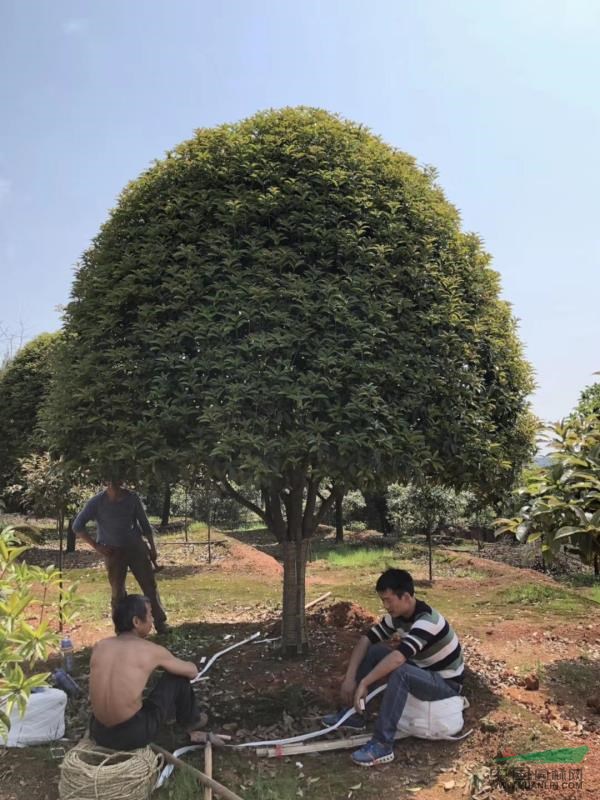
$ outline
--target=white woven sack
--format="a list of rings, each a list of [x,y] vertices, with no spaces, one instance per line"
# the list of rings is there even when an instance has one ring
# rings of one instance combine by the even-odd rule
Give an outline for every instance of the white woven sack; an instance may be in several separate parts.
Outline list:
[[[31,694],[28,699],[25,714],[21,716],[17,708],[13,708],[10,717],[11,726],[7,738],[0,737],[0,744],[9,747],[24,747],[54,741],[64,736],[65,728],[65,710],[67,702],[67,695],[61,690],[53,688],[45,688]]]
[[[469,706],[468,700],[460,695],[441,700],[429,701],[419,700],[410,693],[397,727],[398,733],[407,737],[412,736],[429,739],[444,739],[463,738],[456,736],[464,727],[463,710]]]

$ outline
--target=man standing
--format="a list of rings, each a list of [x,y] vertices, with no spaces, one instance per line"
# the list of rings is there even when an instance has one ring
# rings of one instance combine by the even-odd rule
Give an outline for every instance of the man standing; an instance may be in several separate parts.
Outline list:
[[[351,755],[352,761],[366,767],[394,760],[393,748],[397,727],[409,693],[418,699],[425,701],[444,699],[461,694],[464,668],[461,646],[453,629],[440,613],[414,596],[414,585],[412,577],[406,570],[388,569],[379,578],[375,587],[387,612],[384,617],[361,636],[352,653],[340,691],[342,702],[348,705],[353,703],[356,711],[343,725],[355,731],[364,728],[363,703],[371,687],[387,682],[372,740]],[[328,726],[335,724],[344,712],[323,717],[323,723]],[[382,643],[397,633],[401,640],[395,649]]]
[[[118,750],[129,750],[144,747],[154,740],[160,726],[168,720],[175,719],[186,727],[193,742],[202,738],[196,731],[206,723],[206,716],[197,710],[194,692],[190,683],[199,673],[194,663],[179,659],[163,647],[145,640],[153,625],[152,611],[148,598],[138,595],[128,595],[118,602],[113,613],[116,636],[99,641],[93,649],[90,665],[90,699],[92,710],[89,732],[98,745]],[[142,695],[151,674],[157,668],[162,668],[164,673],[148,696],[142,701]]]
[[[152,530],[139,496],[123,487],[121,481],[114,480],[107,483],[107,488],[88,501],[73,523],[73,531],[104,557],[112,594],[112,608],[114,612],[118,602],[126,596],[125,584],[128,569],[130,569],[144,594],[150,601],[156,630],[158,634],[167,633],[166,614],[160,601],[152,564],[157,557]],[[97,532],[95,541],[84,529],[89,521],[96,521]],[[149,548],[143,542],[142,535],[148,540]]]

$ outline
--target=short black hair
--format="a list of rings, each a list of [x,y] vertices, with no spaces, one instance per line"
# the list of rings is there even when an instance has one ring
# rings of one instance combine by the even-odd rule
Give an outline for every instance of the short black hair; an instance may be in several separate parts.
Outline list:
[[[376,585],[376,591],[379,593],[389,590],[393,591],[400,597],[407,591],[411,596],[414,595],[414,584],[412,576],[408,571],[395,568],[389,568],[378,579]]]
[[[148,610],[149,599],[143,595],[135,594],[130,594],[119,601],[114,610],[112,616],[116,634],[132,631],[134,627],[133,622],[134,617],[138,617],[141,621],[145,621],[147,616]]]

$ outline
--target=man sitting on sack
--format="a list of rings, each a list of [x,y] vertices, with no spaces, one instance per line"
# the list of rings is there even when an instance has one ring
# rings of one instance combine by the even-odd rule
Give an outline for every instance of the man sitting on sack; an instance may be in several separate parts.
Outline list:
[[[374,625],[361,636],[352,653],[340,691],[341,701],[347,705],[354,704],[355,712],[340,726],[359,731],[366,726],[362,712],[366,696],[376,685],[387,684],[371,741],[351,754],[352,761],[366,767],[394,760],[393,746],[398,725],[409,693],[419,700],[428,701],[441,700],[456,696],[462,692],[464,665],[460,643],[453,629],[440,613],[414,596],[414,585],[412,577],[406,570],[388,569],[379,578],[375,587],[387,612],[380,622]],[[344,711],[324,717],[322,722],[328,726],[335,724],[343,715]],[[381,643],[400,633],[400,642],[395,649]]]
[[[127,595],[117,603],[113,615],[116,636],[101,640],[93,648],[90,666],[90,700],[93,712],[90,723],[90,734],[97,744],[117,750],[129,750],[144,747],[153,741],[161,724],[173,719],[186,727],[192,741],[204,739],[195,731],[206,723],[206,715],[198,712],[194,692],[190,683],[198,674],[198,668],[194,663],[177,658],[165,648],[146,640],[154,623],[150,601],[142,595]],[[158,667],[165,671],[151,692],[142,701],[142,695],[151,674]]]

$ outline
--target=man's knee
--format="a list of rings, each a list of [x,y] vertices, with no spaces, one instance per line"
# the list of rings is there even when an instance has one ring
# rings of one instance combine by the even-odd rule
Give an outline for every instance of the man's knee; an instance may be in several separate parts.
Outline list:
[[[393,685],[404,684],[408,682],[413,667],[406,662],[405,662],[394,670],[388,677],[387,683]]]

